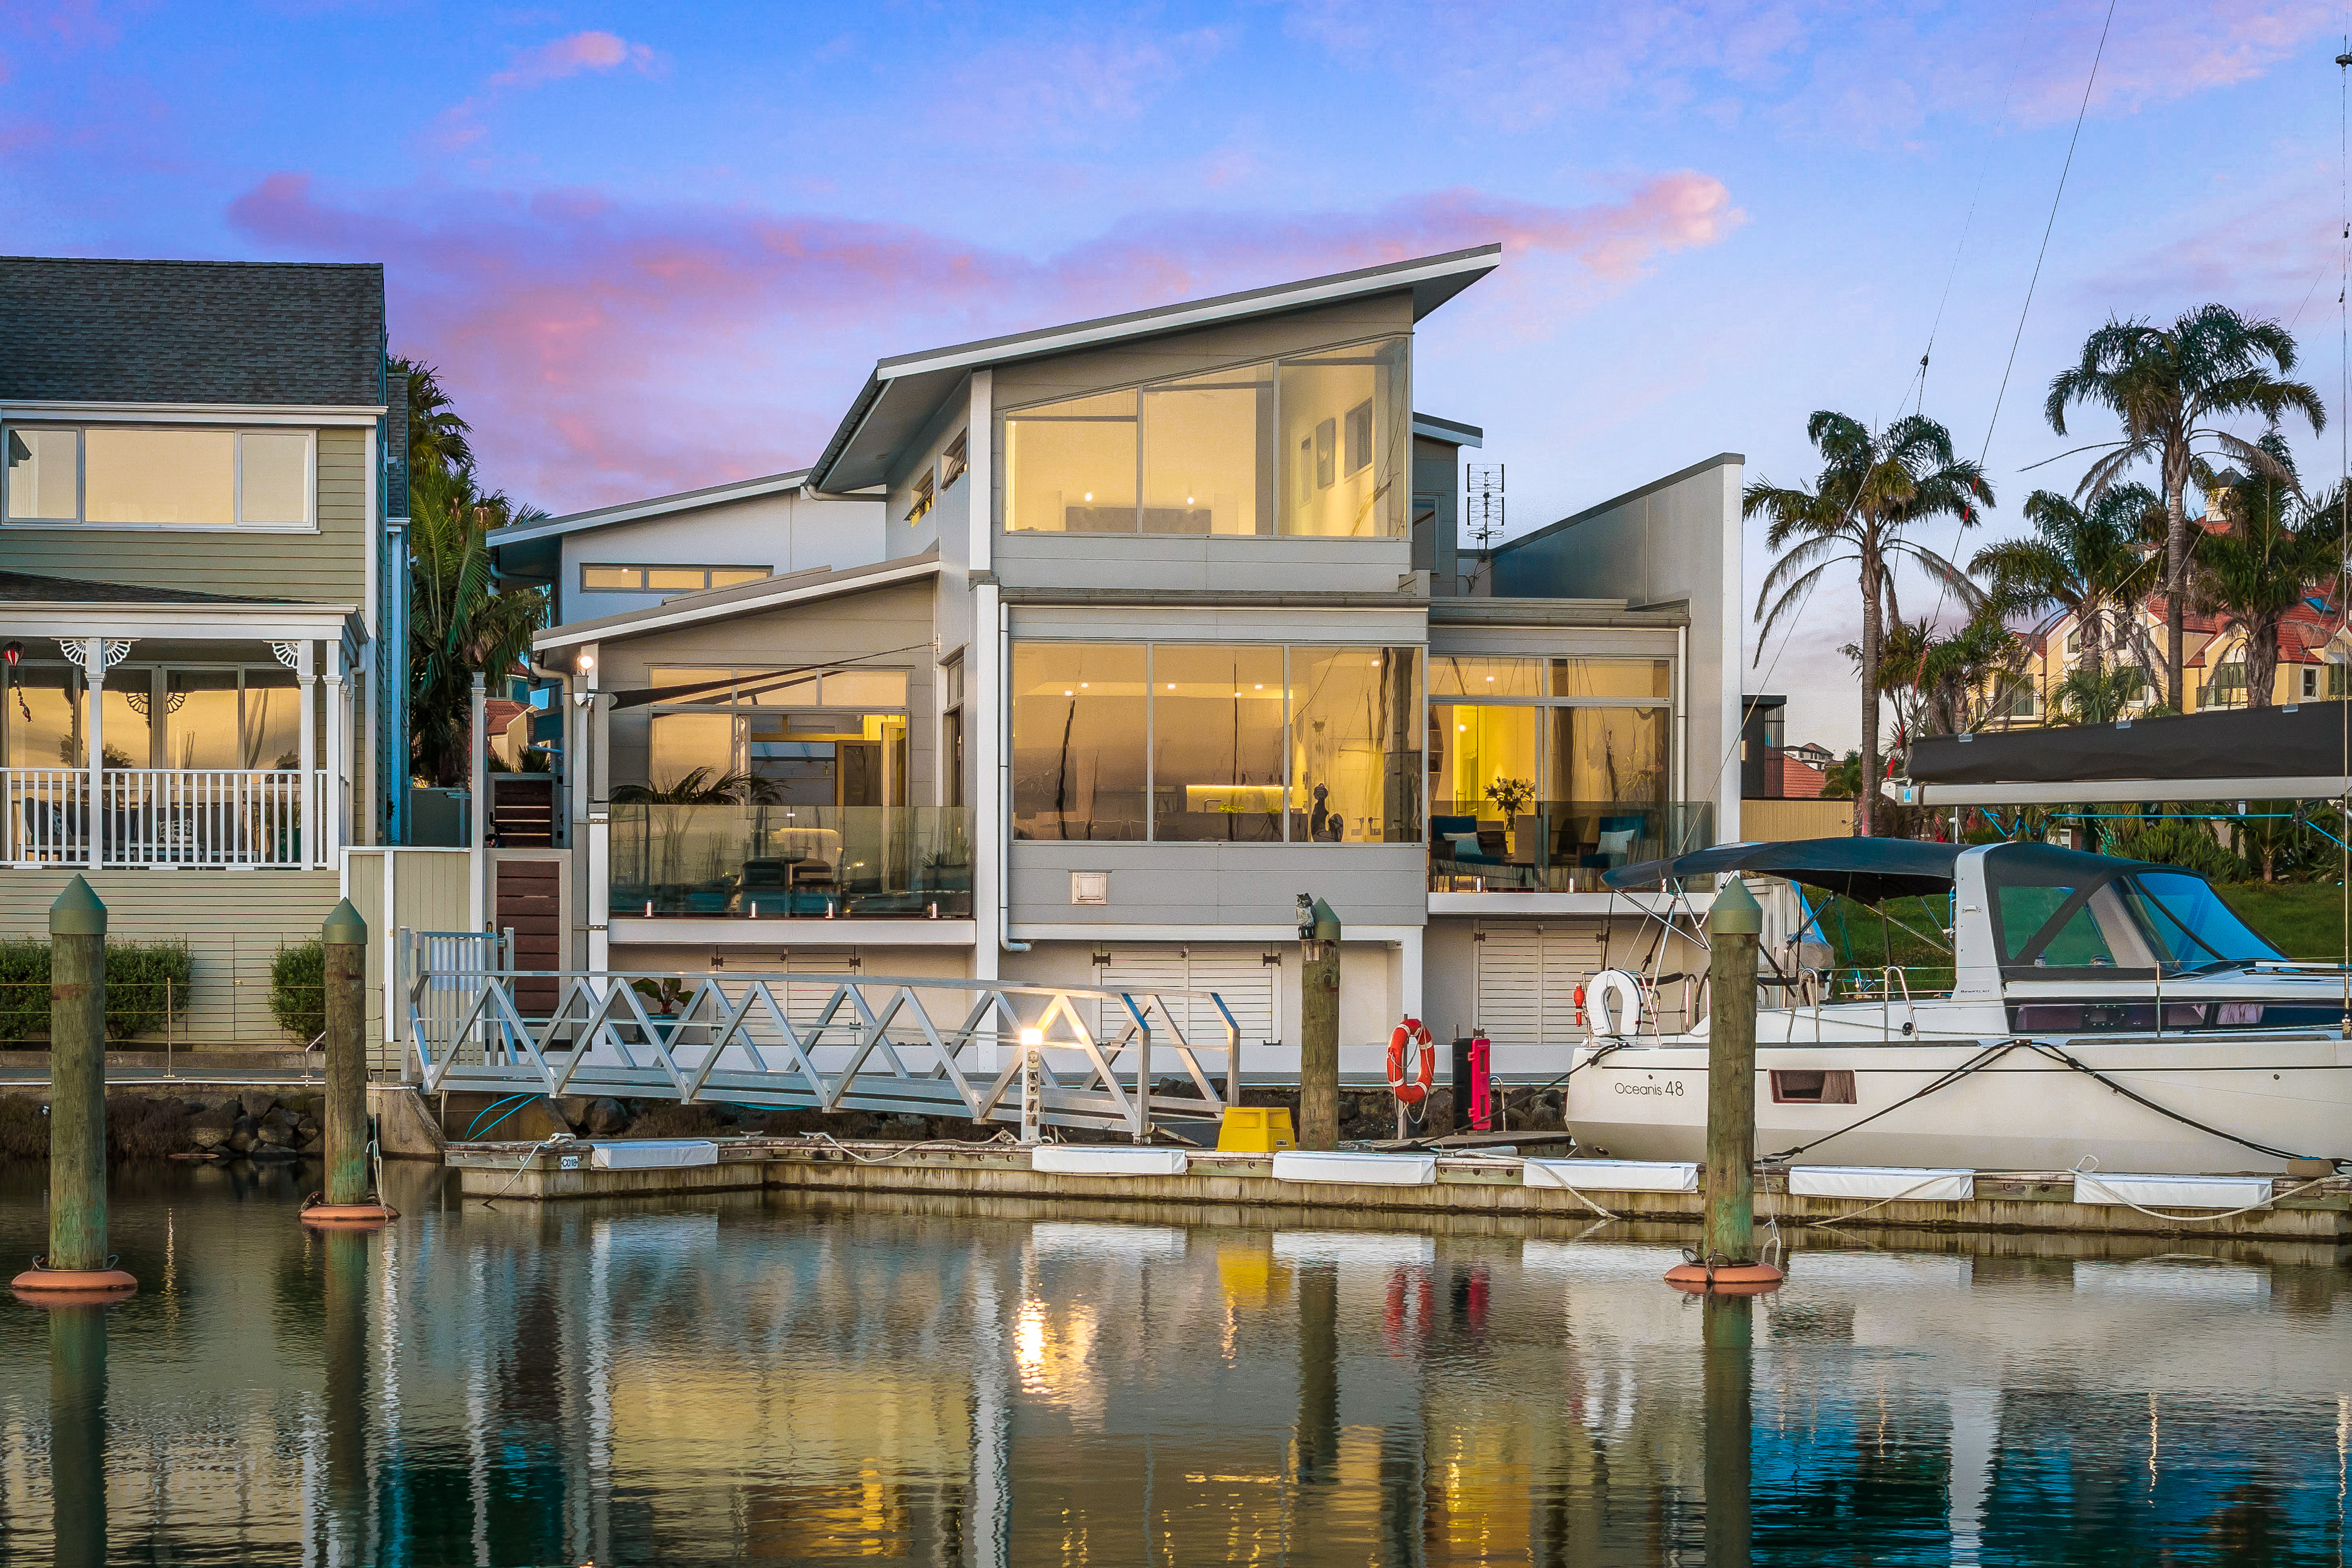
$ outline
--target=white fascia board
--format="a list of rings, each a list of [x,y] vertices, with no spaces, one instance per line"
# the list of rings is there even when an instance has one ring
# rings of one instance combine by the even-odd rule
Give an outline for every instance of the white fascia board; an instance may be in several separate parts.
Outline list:
[[[645,611],[555,628],[535,636],[531,646],[537,651],[559,649],[606,640],[616,640],[757,612],[937,575],[940,566],[936,558],[925,557],[898,569],[834,575],[814,583],[801,583],[776,591],[698,605],[667,604]]]
[[[0,632],[13,637],[112,638],[161,638],[193,641],[252,640],[341,642],[348,637],[357,607],[334,605],[266,605],[241,607],[162,604],[146,606],[114,603],[68,604],[0,603]]]
[[[486,540],[493,549],[572,534],[800,488],[809,471],[803,469],[559,517],[534,524],[492,530]]]
[[[1285,312],[1344,298],[1393,292],[1441,277],[1495,270],[1500,256],[1483,250],[1419,267],[1345,276],[1317,284],[1283,288],[1086,325],[1005,339],[878,363],[875,376],[884,382],[943,371],[958,370],[1050,355],[1139,336],[1152,336],[1256,316]]]
[[[371,425],[388,412],[384,405],[267,405],[46,402],[0,402],[0,420],[71,423],[133,423],[211,424]]]
[[[2052,781],[1974,785],[1919,785],[1887,781],[1881,793],[1901,804],[1927,807],[1996,805],[2055,805],[2253,800],[2337,800],[2352,791],[2352,777],[2336,776]]]

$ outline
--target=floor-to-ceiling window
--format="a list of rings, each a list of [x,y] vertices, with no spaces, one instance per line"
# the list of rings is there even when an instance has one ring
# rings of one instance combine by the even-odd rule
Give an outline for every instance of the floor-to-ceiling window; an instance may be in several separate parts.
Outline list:
[[[1389,338],[1012,410],[1003,422],[1007,468],[1003,526],[1012,531],[1402,538],[1408,528],[1405,465],[1410,458],[1406,398],[1409,339]]]
[[[1678,830],[1669,818],[1672,771],[1670,661],[1661,659],[1439,655],[1431,660],[1427,759],[1434,849],[1466,878],[1508,885],[1521,870],[1603,870],[1675,838]]]
[[[1253,643],[1081,643],[1023,641],[1013,650],[1013,825],[1016,837],[1038,840],[1148,839],[1168,842],[1412,842],[1421,837],[1418,648]]]

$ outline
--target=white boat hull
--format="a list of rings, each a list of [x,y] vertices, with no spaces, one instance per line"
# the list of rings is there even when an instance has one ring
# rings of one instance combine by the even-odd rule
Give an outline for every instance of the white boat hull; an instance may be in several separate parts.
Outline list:
[[[1797,1164],[1959,1167],[1981,1170],[2063,1170],[2089,1158],[2104,1170],[2179,1174],[2284,1173],[2285,1161],[2163,1114],[2166,1110],[2248,1142],[2304,1157],[2352,1158],[2352,1042],[2307,1033],[2281,1037],[2213,1035],[2054,1040],[2046,1043],[2164,1111],[2136,1103],[2125,1092],[2020,1043],[1973,1072],[1918,1099],[1921,1091],[2004,1042],[2002,1038],[1835,1044],[1762,1042],[1758,1049],[1757,1148],[1760,1158],[1790,1153]],[[1647,1040],[1595,1055],[1605,1040],[1580,1047],[1567,1089],[1567,1123],[1583,1148],[1623,1158],[1685,1161],[1704,1158],[1708,1075],[1706,1038],[1697,1035]],[[1853,1103],[1778,1103],[1771,1076],[1774,1071],[1851,1071]]]

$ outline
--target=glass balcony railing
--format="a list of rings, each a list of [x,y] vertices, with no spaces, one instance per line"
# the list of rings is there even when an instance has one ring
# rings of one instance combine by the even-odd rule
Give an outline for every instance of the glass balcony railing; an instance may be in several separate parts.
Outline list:
[[[613,915],[759,920],[846,918],[966,918],[971,915],[971,812],[968,808],[822,807],[731,803],[688,805],[632,803],[611,807],[610,909]]]
[[[1713,802],[1526,801],[1507,816],[1492,803],[1437,800],[1431,804],[1429,890],[1434,893],[1599,892],[1602,874],[1618,866],[1708,847],[1714,843]]]

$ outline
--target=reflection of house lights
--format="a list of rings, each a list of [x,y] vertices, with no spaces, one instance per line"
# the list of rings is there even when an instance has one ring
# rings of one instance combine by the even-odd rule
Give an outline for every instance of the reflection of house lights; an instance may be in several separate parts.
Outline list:
[[[1042,1307],[1034,1301],[1023,1304],[1017,1315],[1013,1339],[1016,1362],[1024,1374],[1034,1376],[1043,1365],[1046,1345],[1046,1329]]]

